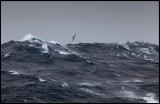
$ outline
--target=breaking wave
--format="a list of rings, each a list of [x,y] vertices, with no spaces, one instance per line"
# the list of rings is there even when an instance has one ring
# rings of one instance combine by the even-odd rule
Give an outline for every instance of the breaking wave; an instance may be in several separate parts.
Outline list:
[[[10,41],[1,45],[1,103],[69,103],[135,103],[159,103],[159,46],[142,41],[133,41],[114,43],[86,43],[70,44],[64,45],[55,41],[46,41],[39,38],[28,33],[24,38],[19,41]]]

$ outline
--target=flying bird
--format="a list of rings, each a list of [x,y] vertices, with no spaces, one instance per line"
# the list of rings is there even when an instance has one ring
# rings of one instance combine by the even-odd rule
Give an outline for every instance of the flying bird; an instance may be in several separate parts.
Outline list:
[[[72,41],[73,41],[76,35],[76,34],[71,38],[73,38]]]

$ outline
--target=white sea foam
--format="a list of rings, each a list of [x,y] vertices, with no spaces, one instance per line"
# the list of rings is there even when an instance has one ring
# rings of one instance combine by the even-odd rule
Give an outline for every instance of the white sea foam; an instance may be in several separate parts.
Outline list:
[[[4,56],[4,58],[6,58],[10,56],[10,53],[6,53]]]
[[[128,83],[133,81],[127,81],[129,80],[125,81],[120,81],[123,82]]]
[[[112,73],[115,75],[119,77],[120,77],[120,75],[115,73]]]
[[[29,33],[27,34],[23,37],[24,38],[19,41],[23,41],[30,40],[28,41],[32,40],[33,36],[34,38],[38,38],[34,36],[33,35]]]
[[[151,93],[147,93],[145,97],[141,97],[148,103],[159,103],[159,102],[156,98],[155,100],[155,95]]]
[[[40,77],[38,77],[39,81],[41,82],[45,82],[46,80]]]
[[[128,90],[125,90],[123,86],[122,88],[122,91],[121,92],[122,96],[128,97],[132,98],[143,99],[148,103],[159,103],[159,100],[156,99],[154,94],[152,93],[146,93],[146,96],[142,96],[136,95],[136,93],[132,91]]]
[[[20,73],[16,71],[9,71],[10,73],[15,75],[19,75]]]
[[[124,56],[129,58],[127,54],[123,53]]]
[[[29,44],[30,47],[36,47],[32,44]]]
[[[64,51],[59,51],[60,54],[63,54],[65,55],[72,54]]]
[[[139,50],[144,53],[148,54],[152,54],[151,53],[148,48],[140,48]]]
[[[87,60],[88,63],[91,63],[91,61]]]
[[[73,54],[68,52],[58,50],[54,50],[57,51],[59,54],[66,55]]]
[[[137,41],[128,41],[125,43],[130,43],[134,45],[139,45],[135,42]]]
[[[46,78],[49,80],[54,82],[58,82],[60,81],[50,78]]]
[[[136,56],[136,54],[135,53],[131,53],[131,55]]]
[[[86,88],[80,88],[80,90],[84,91],[91,94],[98,95],[100,96],[101,94],[94,91],[90,89]]]
[[[48,45],[45,43],[42,44],[42,49],[45,49],[41,52],[44,53],[48,53],[49,52]]]
[[[68,49],[66,45],[62,45],[63,48],[67,50],[72,54],[74,54],[80,56],[81,56],[79,53],[72,51],[69,49]]]
[[[19,40],[22,41],[28,41],[32,43],[38,43],[42,45],[41,49],[42,47],[42,50],[43,48],[42,53],[48,53],[49,51],[48,47],[47,42],[44,41],[35,36],[34,36],[31,34],[26,34],[23,39]],[[30,44],[29,46],[34,47],[34,44]],[[52,40],[52,42],[53,42],[53,41]]]
[[[99,86],[101,84],[99,83],[94,83],[88,82],[84,82],[82,83],[78,83],[79,85],[92,86]]]
[[[135,82],[144,82],[144,81],[136,79],[137,80],[132,81]]]
[[[69,87],[69,85],[65,82],[61,84],[63,85],[61,86],[65,87]]]
[[[144,55],[144,59],[147,60],[154,61],[154,59],[150,59],[146,57],[148,56]]]
[[[130,50],[130,48],[127,44],[123,42],[119,42],[118,45],[120,45],[124,47],[125,49]]]
[[[117,54],[117,56],[122,56],[119,54]]]
[[[26,103],[28,102],[26,100],[22,100]]]
[[[56,44],[61,44],[57,42],[52,40],[53,41],[48,41],[49,43]]]
[[[19,40],[22,41],[27,41],[34,42],[41,43],[42,40],[37,37],[32,35],[32,34],[29,33],[25,35],[23,39]]]
[[[132,80],[120,81],[123,82],[127,83],[138,82],[144,82],[144,81],[137,79],[133,80]]]
[[[119,96],[127,97],[132,98],[140,98],[140,96],[136,95],[136,93],[130,90],[128,90],[123,87],[122,88],[121,92],[120,90],[120,95]]]
[[[123,90],[124,95],[131,98],[137,98],[137,97],[134,92],[127,90]]]

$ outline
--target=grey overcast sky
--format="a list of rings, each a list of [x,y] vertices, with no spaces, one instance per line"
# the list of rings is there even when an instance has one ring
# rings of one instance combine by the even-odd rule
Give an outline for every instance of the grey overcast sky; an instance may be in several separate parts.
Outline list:
[[[1,1],[1,44],[7,42],[11,40],[18,40],[22,39],[25,34],[30,33],[44,40],[48,41],[53,40],[62,43],[62,44],[73,43],[73,44],[82,42],[84,43],[101,42],[106,43],[131,41],[140,40],[156,44],[159,44],[159,1]],[[75,39],[72,43],[72,35],[77,34]]]

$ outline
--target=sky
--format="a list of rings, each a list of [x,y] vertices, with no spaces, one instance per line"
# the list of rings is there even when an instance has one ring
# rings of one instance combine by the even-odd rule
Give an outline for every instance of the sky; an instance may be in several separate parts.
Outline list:
[[[110,43],[121,42],[142,40],[146,42],[157,44],[159,45],[159,1],[1,1],[1,44],[13,40],[17,41],[22,39],[25,35],[29,33],[39,38],[47,41],[51,41],[51,40],[59,42],[63,44],[67,44],[70,43],[74,44],[79,43],[91,43],[95,42],[104,43]],[[74,41],[72,41],[72,35],[77,34]]]

